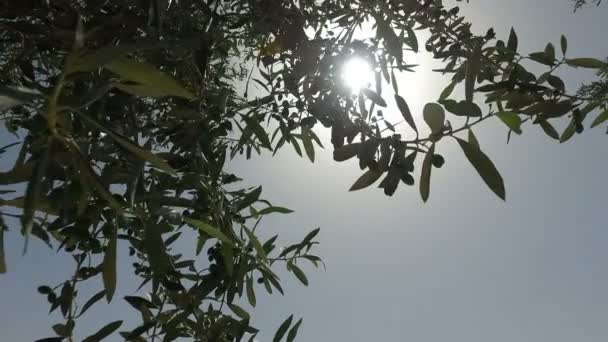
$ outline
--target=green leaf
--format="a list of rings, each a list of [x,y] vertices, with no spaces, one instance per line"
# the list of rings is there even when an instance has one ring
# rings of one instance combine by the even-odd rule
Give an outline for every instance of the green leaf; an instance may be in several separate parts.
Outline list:
[[[495,115],[509,128],[509,129],[518,134],[522,134],[521,127],[521,118],[516,114],[512,112],[500,112]]]
[[[308,286],[309,283],[307,278],[304,272],[296,265],[292,263],[288,264],[288,267],[293,273],[300,282],[306,286]]]
[[[144,229],[144,234],[143,245],[151,268],[154,274],[157,278],[165,275],[171,269],[171,261],[167,253],[166,247],[162,238],[160,227],[160,223],[146,222]]]
[[[560,138],[560,143],[564,143],[571,139],[574,135],[576,132],[576,120],[573,118],[562,134]]]
[[[261,216],[273,213],[277,213],[286,214],[293,213],[294,211],[287,208],[282,207],[270,206],[259,211],[258,214],[259,215]]]
[[[549,75],[547,79],[548,83],[555,88],[563,92],[565,89],[565,84],[562,80],[562,79],[554,75]]]
[[[382,172],[376,170],[370,169],[365,173],[353,184],[349,190],[350,191],[355,191],[363,189],[370,186],[375,182],[382,176]]]
[[[118,75],[123,81],[127,81],[137,83],[143,87],[148,88],[150,93],[156,93],[160,96],[175,96],[185,98],[192,101],[196,96],[184,88],[172,77],[165,73],[160,71],[155,67],[147,63],[139,62],[124,58],[117,58],[105,65],[105,68]]]
[[[248,320],[250,319],[250,315],[242,308],[235,304],[231,304],[229,303],[228,305],[233,312],[240,318],[244,320]]]
[[[482,117],[482,112],[480,108],[476,103],[472,102],[463,101],[457,102],[454,100],[449,99],[442,102],[446,110],[455,115],[459,116],[476,117]]]
[[[518,38],[516,33],[514,29],[512,27],[508,40],[507,47],[511,52],[515,53],[517,52],[518,44]]]
[[[553,45],[554,44],[548,43],[546,46],[544,53],[548,58],[549,59],[553,61],[555,60],[555,49]]]
[[[92,126],[107,134],[113,139],[122,147],[132,153],[139,158],[147,161],[154,166],[168,173],[175,175],[177,174],[176,172],[165,160],[149,151],[144,149],[125,137],[106,127],[91,117],[79,111],[75,111],[82,119]]]
[[[377,105],[381,107],[387,107],[387,103],[386,102],[379,94],[372,90],[367,88],[366,88],[361,89],[361,90],[365,96]]]
[[[459,83],[454,81],[453,81],[444,89],[440,95],[439,100],[441,101],[447,99],[451,94],[455,88],[455,86]]]
[[[408,105],[404,98],[397,94],[395,94],[395,100],[400,111],[404,119],[413,130],[418,134],[418,131],[415,122],[411,113]]]
[[[333,153],[334,160],[340,162],[350,159],[358,154],[361,146],[361,143],[355,143],[347,145],[346,145],[336,148]]]
[[[302,130],[301,139],[303,143],[305,151],[309,159],[313,164],[315,160],[315,153],[314,146],[312,140],[312,138],[309,133],[308,134],[309,129],[305,129],[303,128]]]
[[[458,138],[456,139],[467,158],[471,163],[488,187],[499,197],[505,201],[506,197],[504,183],[502,177],[490,159],[478,148],[472,145],[466,141]]]
[[[481,48],[477,47],[470,55],[466,64],[465,85],[465,96],[466,102],[473,103],[475,86],[476,81],[480,70]]]
[[[45,148],[36,165],[31,178],[26,189],[24,201],[23,216],[21,217],[22,227],[22,231],[25,237],[25,241],[23,251],[23,255],[27,252],[29,237],[32,231],[34,220],[34,216],[37,209],[43,179],[45,175],[49,160],[50,154],[50,150],[52,146],[52,140],[49,140],[49,145]]]
[[[420,193],[422,198],[424,202],[427,202],[430,194],[430,182],[432,166],[432,161],[434,153],[435,145],[433,144],[425,156],[422,167],[420,179]]]
[[[106,297],[108,302],[110,302],[115,292],[117,279],[116,265],[117,253],[117,239],[116,228],[112,226],[112,235],[110,236],[103,261],[102,274]]]
[[[417,37],[414,31],[411,26],[407,25],[406,24],[405,29],[407,31],[408,35],[406,42],[407,45],[409,45],[413,52],[418,53],[419,49],[419,45]]]
[[[141,46],[133,45],[109,45],[93,51],[82,53],[74,58],[73,62],[70,66],[69,72],[88,71],[93,71],[118,58],[122,57],[126,54],[137,50]]]
[[[184,220],[185,222],[210,236],[219,240],[233,247],[234,247],[234,243],[225,235],[218,229],[202,221],[186,217]]]
[[[607,121],[608,119],[608,110],[605,110],[605,111],[598,115],[591,125],[591,128],[593,128]]]
[[[252,244],[254,248],[256,251],[258,257],[263,260],[266,260],[267,258],[265,251],[261,243],[254,233],[246,227],[243,226],[243,229],[247,235],[249,240]]]
[[[91,297],[84,305],[80,311],[79,315],[83,315],[87,310],[97,302],[102,299],[105,295],[106,290],[105,289],[100,291]]]
[[[443,108],[439,104],[433,103],[429,103],[424,106],[423,112],[423,117],[428,126],[430,127],[433,134],[436,134],[441,132],[443,128],[445,120],[445,112]]]
[[[274,336],[272,341],[275,342],[280,342],[290,326],[293,320],[293,315],[290,315],[280,326],[278,330],[276,332]]]
[[[99,330],[99,331],[92,335],[82,340],[82,342],[96,342],[101,341],[105,338],[112,334],[115,331],[122,325],[122,321],[115,321],[108,324]]]
[[[561,50],[564,56],[565,56],[567,52],[568,44],[567,38],[563,35],[562,35],[560,40]]]
[[[254,289],[253,284],[253,276],[248,276],[246,282],[246,287],[247,297],[249,304],[253,307],[257,306],[256,305],[256,298]]]
[[[566,62],[569,66],[587,68],[595,69],[599,69],[605,67],[606,67],[606,63],[600,60],[593,58],[577,58],[573,59],[566,59]]]
[[[471,129],[469,129],[468,132],[468,142],[474,147],[478,149],[480,148],[479,142]]]
[[[550,137],[556,140],[558,140],[560,139],[559,134],[556,130],[549,122],[545,120],[541,120],[540,123],[540,125],[544,132]]]
[[[7,268],[5,259],[4,242],[4,231],[5,225],[2,217],[0,215],[0,220],[2,220],[1,224],[0,225],[0,274],[3,274],[7,272]]]
[[[298,320],[290,330],[288,333],[287,337],[286,342],[293,342],[295,338],[297,335],[299,328],[302,323],[303,319],[302,318]]]
[[[247,124],[247,129],[251,129],[251,130],[256,136],[259,139],[262,146],[269,150],[272,150],[272,146],[269,138],[265,130],[260,124],[256,118],[245,116],[243,117]]]
[[[247,194],[238,202],[237,207],[237,211],[240,211],[246,208],[257,201],[262,192],[262,188],[263,187],[259,186]]]
[[[530,59],[541,64],[547,65],[552,67],[555,61],[554,58],[552,58],[544,52],[534,52],[536,53],[531,53],[529,56]]]

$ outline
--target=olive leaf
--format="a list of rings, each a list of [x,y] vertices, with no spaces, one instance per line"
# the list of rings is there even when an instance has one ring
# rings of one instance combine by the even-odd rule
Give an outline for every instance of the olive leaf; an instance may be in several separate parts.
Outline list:
[[[477,147],[466,141],[459,138],[455,138],[463,151],[465,155],[486,184],[497,196],[504,200],[506,199],[504,183],[502,177],[490,159]]]

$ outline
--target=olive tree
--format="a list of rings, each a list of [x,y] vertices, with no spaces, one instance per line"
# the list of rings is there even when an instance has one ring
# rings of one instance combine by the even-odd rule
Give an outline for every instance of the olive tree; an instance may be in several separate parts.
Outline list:
[[[522,125],[538,126],[549,138],[564,142],[585,130],[585,117],[598,113],[591,126],[601,125],[607,120],[605,79],[608,68],[604,61],[570,54],[566,37],[533,53],[520,52],[516,30],[500,40],[491,28],[483,35],[475,34],[453,1],[381,0],[137,0],[90,2],[73,0],[4,2],[0,0],[0,113],[6,131],[14,135],[15,142],[1,148],[0,153],[15,149],[13,167],[0,175],[2,185],[0,243],[8,230],[19,226],[25,242],[34,237],[74,257],[74,271],[63,283],[42,285],[39,289],[59,318],[50,341],[99,341],[117,331],[128,341],[170,341],[182,337],[203,341],[252,340],[258,331],[250,325],[251,314],[241,306],[244,301],[255,307],[257,291],[284,293],[275,267],[281,263],[304,285],[309,284],[300,264],[322,265],[321,259],[312,253],[318,228],[304,235],[302,240],[282,249],[276,248],[276,236],[264,241],[256,233],[267,215],[292,212],[263,198],[262,188],[239,188],[240,177],[225,170],[225,161],[238,155],[276,151],[288,145],[314,162],[316,149],[323,146],[317,135],[320,125],[330,129],[334,160],[339,162],[356,158],[363,173],[350,190],[359,190],[377,183],[388,197],[401,187],[416,185],[424,202],[430,197],[432,169],[444,166],[444,157],[435,153],[435,146],[454,139],[490,190],[504,200],[507,196],[501,175],[476,139],[473,131],[482,120],[501,120],[508,134],[522,134]],[[134,274],[141,278],[141,295],[123,298],[142,317],[139,326],[127,327],[120,321],[106,323],[95,332],[79,331],[77,324],[95,304],[116,299],[118,240],[128,245]],[[400,74],[417,70],[406,61],[405,51],[417,53],[424,49],[444,66],[436,71],[451,81],[436,101],[424,105],[421,122],[411,113],[406,95],[400,94],[397,83]],[[340,80],[342,64],[353,57],[364,59],[376,73],[371,85],[354,92]],[[555,72],[565,67],[597,69],[599,80],[572,93]],[[273,341],[294,340],[303,319],[290,316],[277,328]],[[193,253],[209,256],[190,259],[174,247],[175,241],[194,236]],[[84,282],[97,282],[101,290],[88,299],[78,295],[78,286]],[[404,120],[391,124],[382,111],[392,101]],[[357,34],[364,27],[372,27],[373,35],[361,40]],[[540,64],[545,70],[538,75],[528,71],[530,63]],[[0,248],[0,272],[7,272],[4,250]],[[557,132],[555,122],[567,121],[565,131]]]

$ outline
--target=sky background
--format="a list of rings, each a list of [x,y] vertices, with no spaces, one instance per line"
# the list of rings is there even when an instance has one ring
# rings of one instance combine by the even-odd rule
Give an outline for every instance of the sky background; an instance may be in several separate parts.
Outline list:
[[[361,173],[356,162],[337,163],[332,160],[331,149],[318,150],[315,164],[300,158],[287,146],[272,159],[268,154],[248,161],[234,160],[229,167],[246,178],[246,185],[264,185],[264,197],[276,204],[297,210],[294,214],[269,218],[260,232],[264,237],[279,233],[283,241],[298,241],[314,228],[322,227],[316,252],[326,261],[327,271],[306,267],[311,286],[303,287],[289,274],[282,273],[286,296],[265,296],[262,287],[258,292],[258,303],[253,316],[254,324],[262,330],[259,341],[270,341],[276,328],[290,314],[305,318],[297,342],[333,341],[494,342],[569,342],[573,341],[602,342],[608,338],[608,240],[606,210],[608,183],[607,137],[602,128],[591,129],[562,145],[545,136],[539,127],[524,126],[524,134],[506,143],[506,129],[498,122],[483,123],[475,132],[485,152],[491,157],[506,181],[507,203],[501,201],[489,191],[453,142],[441,142],[438,151],[448,160],[442,169],[433,169],[430,201],[423,205],[416,187],[401,186],[391,199],[373,187],[353,194],[346,191]],[[480,33],[494,26],[498,37],[505,40],[512,25],[517,29],[521,52],[540,51],[549,40],[558,46],[561,33],[568,35],[570,57],[607,56],[608,7],[590,7],[573,15],[568,0],[472,1],[460,5]],[[6,235],[8,274],[0,275],[0,341],[27,341],[52,335],[50,325],[61,320],[55,315],[49,316],[47,302],[34,290],[46,279],[63,280],[72,268],[68,257],[51,251],[35,240],[26,256],[21,256],[22,239],[14,228]],[[414,112],[420,112],[425,102],[434,101],[449,80],[432,74],[432,66],[419,57],[420,72],[405,75],[399,88]],[[100,304],[79,321],[78,336],[87,336],[105,323],[138,314],[127,305],[115,300],[111,305]],[[124,260],[116,298],[133,293],[138,285],[128,276],[131,266],[123,247],[118,260]],[[571,91],[593,74],[576,70],[563,74]],[[103,288],[100,279],[82,293],[93,293]],[[14,138],[2,135],[2,146]],[[6,170],[10,161],[2,160],[0,165]],[[194,249],[186,240],[182,248]]]

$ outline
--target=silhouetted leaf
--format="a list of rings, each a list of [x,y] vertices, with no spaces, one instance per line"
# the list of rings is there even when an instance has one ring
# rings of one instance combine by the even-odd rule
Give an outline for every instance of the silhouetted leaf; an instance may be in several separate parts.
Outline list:
[[[451,94],[458,83],[454,81],[452,81],[442,92],[440,95],[439,99],[440,101],[443,100],[447,99]]]
[[[511,52],[515,53],[517,52],[518,44],[518,38],[516,33],[514,29],[512,27],[510,33],[508,40],[507,47]]]
[[[288,333],[287,337],[286,342],[292,342],[296,339],[295,338],[297,335],[299,328],[302,323],[303,319],[301,318],[302,319],[298,320],[290,330]]]
[[[250,315],[243,309],[239,306],[235,304],[231,304],[229,303],[228,305],[233,312],[240,318],[244,320],[248,320],[250,319]]]
[[[607,66],[608,65],[604,62],[597,59],[591,58],[575,58],[573,59],[566,59],[566,62],[569,66],[596,69],[599,69]]]
[[[166,247],[162,238],[159,224],[152,222],[146,222],[145,227],[143,245],[150,264],[150,267],[156,277],[160,277],[164,275],[169,271],[171,264],[170,258],[167,254]]]
[[[491,160],[478,148],[472,145],[468,142],[457,137],[456,139],[468,160],[470,161],[473,166],[490,189],[499,197],[504,200],[506,197],[503,179]]]
[[[304,129],[302,129],[301,139],[303,143],[305,151],[309,159],[313,164],[315,160],[315,152],[314,147],[311,135],[307,132],[310,130],[302,128]]]
[[[381,107],[386,107],[387,105],[386,101],[378,94],[374,91],[370,89],[366,88],[361,89],[361,90],[365,96],[377,105]]]
[[[112,334],[115,331],[122,325],[122,321],[115,321],[108,324],[99,330],[99,331],[92,335],[82,340],[82,342],[96,342],[101,341],[105,338]]]
[[[253,307],[257,306],[256,305],[256,298],[254,289],[253,284],[253,279],[251,276],[246,278],[246,287],[247,297],[249,304]]]
[[[278,330],[276,332],[274,336],[272,341],[275,342],[280,342],[283,337],[289,328],[291,324],[293,319],[293,315],[290,315],[280,326]]]
[[[370,169],[365,173],[353,184],[349,190],[350,191],[355,191],[363,189],[370,186],[371,185],[375,182],[382,176],[382,172],[376,170]]]
[[[261,216],[269,214],[274,213],[288,214],[294,212],[294,211],[287,208],[280,207],[270,206],[259,211],[258,214],[259,215]]]
[[[112,225],[112,234],[109,238],[109,242],[108,243],[103,261],[102,274],[106,297],[109,303],[112,299],[116,288],[117,274],[116,268],[117,248],[117,239],[116,228]]]
[[[432,165],[432,161],[435,147],[434,143],[425,156],[422,167],[420,179],[420,193],[423,200],[425,203],[428,199],[430,194],[430,184]]]
[[[468,132],[468,142],[474,147],[478,149],[480,148],[479,142],[471,129],[469,129]]]
[[[560,139],[559,134],[555,129],[549,122],[545,120],[541,120],[540,123],[540,125],[544,132],[550,137],[556,140],[558,140]]]
[[[560,138],[560,143],[564,143],[571,139],[574,135],[576,132],[576,120],[573,118],[562,134]]]
[[[433,103],[429,103],[425,105],[423,112],[423,116],[425,121],[430,128],[433,134],[440,133],[442,131],[445,119],[445,112],[443,108],[439,104]]]
[[[465,85],[465,94],[466,102],[473,103],[474,94],[475,86],[478,74],[480,70],[481,49],[478,47],[471,53],[468,59],[466,64]]]
[[[308,286],[308,280],[304,272],[296,265],[292,263],[288,264],[288,267],[300,282],[306,286]]]
[[[42,154],[36,164],[34,171],[26,189],[24,201],[23,214],[21,219],[22,225],[22,232],[25,237],[25,241],[23,251],[24,255],[27,251],[29,239],[34,223],[34,216],[37,209],[43,179],[45,175],[49,160],[50,150],[52,146],[52,140],[48,140],[49,144],[42,152]]]
[[[105,296],[106,289],[100,291],[94,295],[85,303],[80,311],[79,315],[83,315],[89,308]]]
[[[414,120],[406,101],[400,96],[396,94],[395,95],[395,100],[400,111],[404,119],[413,130],[418,134],[418,131]]]
[[[257,201],[258,201],[259,197],[260,196],[262,191],[262,187],[260,186],[245,195],[238,203],[237,208],[237,212],[246,208]]]
[[[350,159],[358,154],[361,146],[361,143],[355,143],[347,145],[346,145],[336,148],[333,153],[334,159],[334,160],[339,162],[344,161]]]
[[[567,38],[563,35],[562,34],[560,42],[561,50],[564,56],[565,56],[567,52],[568,44]]]

